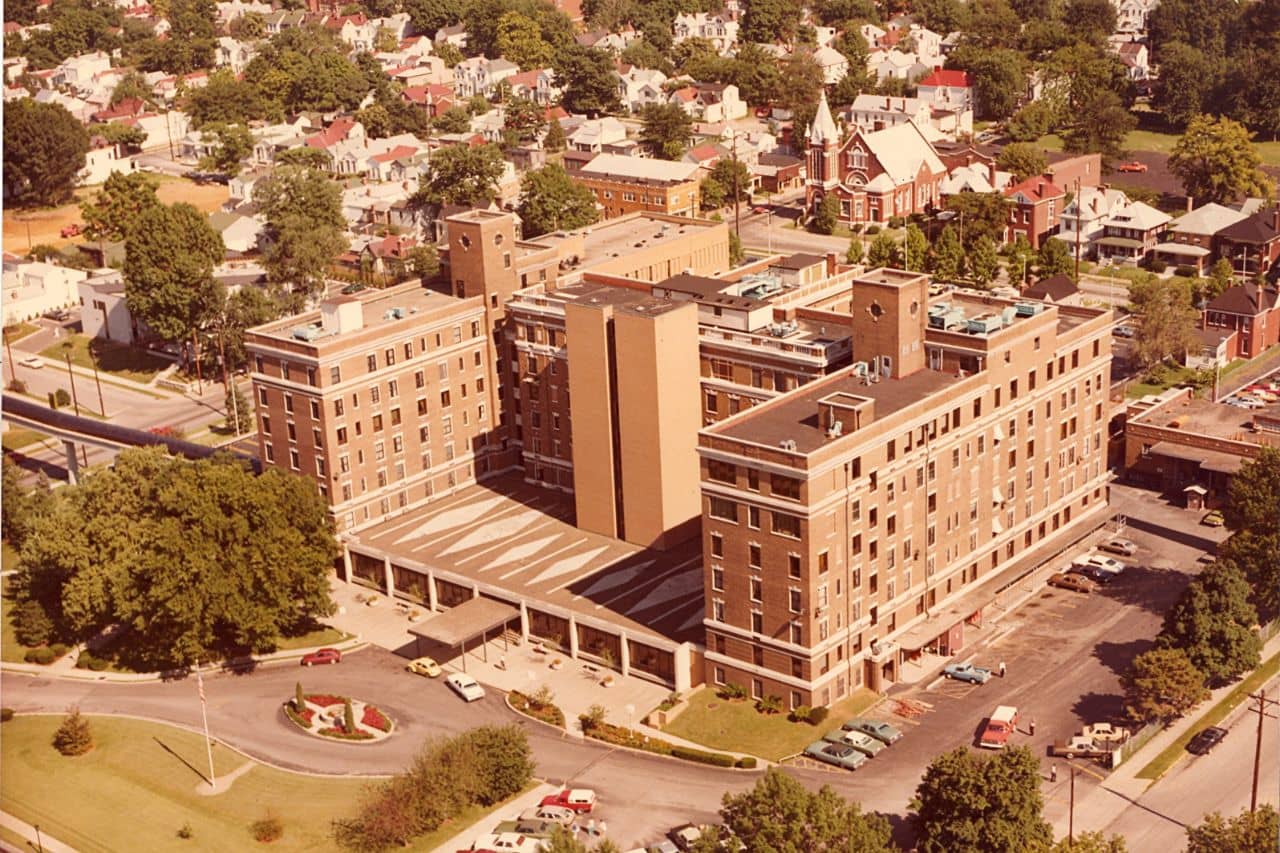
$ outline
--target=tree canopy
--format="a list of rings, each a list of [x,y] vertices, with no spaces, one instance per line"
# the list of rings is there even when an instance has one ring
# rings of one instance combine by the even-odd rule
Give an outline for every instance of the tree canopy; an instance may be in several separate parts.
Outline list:
[[[1280,814],[1270,803],[1263,803],[1255,812],[1243,811],[1234,817],[1225,818],[1218,812],[1211,813],[1198,825],[1187,827],[1187,847],[1185,853],[1222,853],[1227,850],[1233,853],[1273,853],[1280,833]]]
[[[750,850],[778,853],[887,853],[896,849],[891,840],[891,830],[888,820],[879,815],[862,812],[858,804],[848,802],[826,785],[816,792],[811,792],[782,770],[770,767],[753,788],[740,794],[726,794],[722,802],[721,815],[727,828]]]
[[[1034,144],[1027,142],[1014,142],[1004,147],[997,156],[996,165],[1001,169],[1013,173],[1015,182],[1020,182],[1028,178],[1043,174],[1047,166],[1047,159],[1043,151]]]
[[[78,173],[84,166],[90,138],[84,127],[60,104],[37,102],[29,97],[6,103],[3,126],[3,162],[7,199],[18,205],[55,205],[70,198]]]
[[[136,223],[126,234],[126,255],[124,269],[126,301],[131,312],[163,339],[172,342],[185,342],[216,314],[223,301],[223,289],[212,277],[213,267],[222,261],[225,251],[221,236],[213,230],[204,214],[190,204],[178,203],[169,207],[159,204],[147,207],[137,216]]]
[[[39,601],[69,639],[82,640],[113,624],[121,624],[130,632],[129,647],[142,663],[158,667],[187,664],[244,650],[272,651],[278,638],[332,612],[327,580],[338,551],[324,503],[313,482],[273,468],[257,477],[241,461],[226,457],[195,461],[169,457],[161,448],[122,451],[113,467],[95,470],[78,484],[60,489],[50,510],[37,521],[33,534],[25,541],[15,586],[19,599]]]
[[[1261,641],[1253,626],[1257,623],[1257,612],[1250,602],[1251,590],[1243,572],[1232,561],[1219,561],[1209,566],[1190,583],[1179,599],[1167,613],[1157,643],[1161,647],[1181,648],[1212,686],[1220,685],[1257,666],[1260,661]]]
[[[1261,170],[1261,158],[1249,139],[1248,131],[1240,124],[1228,118],[1200,115],[1191,119],[1184,134],[1175,146],[1168,159],[1168,167],[1182,182],[1187,194],[1200,203],[1214,202],[1226,205],[1242,196],[1272,196],[1274,184]]]
[[[519,214],[523,225],[522,233],[525,238],[532,238],[551,231],[584,227],[597,221],[599,216],[594,195],[587,187],[571,179],[560,164],[549,164],[543,168],[527,172],[522,180]]]
[[[160,205],[156,192],[158,184],[155,178],[144,172],[125,173],[113,171],[96,194],[80,203],[81,215],[85,224],[85,234],[89,239],[111,242],[117,242],[125,240],[143,212]]]
[[[1226,504],[1223,509],[1225,522],[1233,534],[1220,548],[1221,557],[1232,561],[1242,569],[1252,588],[1252,600],[1262,619],[1268,621],[1280,615],[1280,514],[1275,509],[1280,506],[1280,449],[1263,446],[1255,458],[1247,461],[1231,479]]]
[[[592,118],[605,114],[615,113],[621,110],[612,57],[607,52],[599,49],[582,47],[575,44],[570,48],[562,51],[553,66],[559,81],[563,81],[562,105],[570,112],[585,114]]]
[[[498,182],[505,171],[500,149],[495,145],[489,144],[475,147],[460,145],[446,147],[435,152],[431,160],[431,177],[419,191],[417,197],[420,202],[435,204],[453,204],[477,206],[487,205],[496,194]]]
[[[338,187],[319,171],[300,166],[280,166],[254,185],[253,197],[266,221],[267,248],[264,253],[264,263],[270,280],[275,284],[296,292],[309,295],[322,290],[326,273],[334,258],[348,247],[345,231],[346,222],[341,209],[341,196]]]
[[[1179,648],[1158,648],[1137,656],[1123,679],[1125,708],[1130,717],[1140,722],[1172,720],[1186,713],[1209,695],[1203,674],[1191,661],[1185,651]]]
[[[1135,282],[1130,285],[1130,301],[1133,312],[1141,321],[1135,334],[1133,345],[1133,357],[1145,371],[1171,358],[1178,359],[1196,344],[1195,322],[1197,314],[1195,307],[1191,305],[1189,288],[1158,281]]]
[[[712,210],[734,202],[735,181],[738,201],[749,201],[752,182],[750,171],[744,163],[730,159],[720,159],[700,184],[700,204],[705,209]]]
[[[918,849],[924,853],[1015,853],[1046,848],[1052,841],[1052,830],[1042,816],[1041,774],[1038,758],[1027,747],[1010,747],[990,757],[980,756],[963,746],[934,758],[917,788],[914,806],[919,834]]]
[[[693,119],[680,105],[673,103],[646,104],[641,111],[640,116],[643,124],[639,140],[657,158],[668,160],[679,160],[687,148],[692,135]]]

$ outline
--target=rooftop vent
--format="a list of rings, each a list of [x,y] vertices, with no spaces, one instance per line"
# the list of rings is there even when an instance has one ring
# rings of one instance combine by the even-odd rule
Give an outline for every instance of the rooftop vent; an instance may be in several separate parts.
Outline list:
[[[309,325],[294,327],[291,331],[291,336],[295,339],[311,342],[319,338],[322,332],[322,328],[318,323]]]
[[[797,448],[797,444],[795,440],[791,439],[786,439],[779,442],[779,447],[786,451],[794,452]]]

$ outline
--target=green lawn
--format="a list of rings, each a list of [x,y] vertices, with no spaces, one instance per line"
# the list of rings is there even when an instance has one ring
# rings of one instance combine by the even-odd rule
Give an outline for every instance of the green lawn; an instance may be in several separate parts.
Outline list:
[[[1127,152],[1149,151],[1169,154],[1180,138],[1180,134],[1172,134],[1146,130],[1134,130],[1128,134],[1122,147]],[[1254,146],[1265,165],[1280,166],[1280,142],[1265,142],[1255,141]],[[1035,144],[1041,148],[1052,151],[1063,151],[1063,142],[1061,137],[1055,134],[1050,134],[1040,138]]]
[[[19,323],[4,327],[3,332],[6,339],[11,343],[15,342],[37,331],[39,327],[32,323]]]
[[[13,451],[21,449],[46,440],[50,440],[48,436],[34,430],[19,427],[15,427],[4,431],[0,438],[0,443],[5,451]]]
[[[101,717],[90,718],[96,746],[89,754],[75,758],[62,757],[49,745],[60,716],[20,716],[4,724],[0,750],[0,807],[84,852],[174,849],[216,851],[257,848],[248,826],[271,811],[285,823],[284,835],[271,849],[303,851],[336,849],[329,836],[331,819],[350,814],[366,781],[297,775],[256,764],[220,796],[202,796],[196,792],[208,770],[204,739],[187,731],[147,722]],[[227,774],[250,761],[236,752],[214,746],[216,773]],[[193,837],[184,841],[175,834],[185,824],[191,825]]]
[[[1197,371],[1191,368],[1180,366],[1181,367],[1166,369],[1165,378],[1161,383],[1143,382],[1137,382],[1128,386],[1126,390],[1126,398],[1138,398],[1150,394],[1156,394],[1181,383],[1188,382],[1196,375]]]
[[[1195,734],[1204,728],[1218,724],[1251,693],[1257,691],[1280,671],[1280,655],[1276,655],[1263,663],[1202,716],[1177,739],[1137,773],[1137,778],[1157,780],[1166,772],[1184,755],[1186,745]]]
[[[41,355],[65,363],[66,344],[71,344],[70,350],[72,363],[90,370],[95,366],[101,371],[139,382],[148,382],[169,365],[169,361],[142,350],[82,335],[78,334],[69,336],[42,351]]]
[[[8,582],[6,578],[4,585],[4,592],[0,599],[0,608],[3,612],[3,616],[0,620],[0,660],[12,663],[19,663],[24,662],[24,655],[30,648],[18,643],[10,618],[12,614],[13,599],[8,596],[7,591]],[[4,567],[9,570],[16,565],[16,554],[6,541],[4,545]]]
[[[768,715],[757,712],[752,701],[746,700],[721,700],[711,686],[690,695],[688,701],[690,706],[664,730],[673,736],[699,743],[711,748],[755,755],[773,761],[798,753],[849,718],[863,713],[881,698],[874,692],[862,689],[832,707],[826,722],[817,727],[804,723],[790,723],[785,713]]]
[[[322,625],[316,629],[296,637],[282,638],[277,642],[277,647],[280,651],[331,645],[350,639],[351,635],[331,627]]]

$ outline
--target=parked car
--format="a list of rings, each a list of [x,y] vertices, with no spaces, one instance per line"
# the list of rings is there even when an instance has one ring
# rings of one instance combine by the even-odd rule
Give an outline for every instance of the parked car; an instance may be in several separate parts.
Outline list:
[[[519,820],[504,821],[496,825],[493,830],[495,834],[505,834],[512,833],[535,838],[549,838],[554,828],[559,825],[554,822],[536,819],[532,820],[517,819]]]
[[[808,746],[804,751],[805,755],[829,764],[851,770],[855,770],[868,760],[866,755],[845,744],[831,743],[823,739]]]
[[[1227,730],[1220,727],[1209,727],[1197,733],[1188,743],[1186,749],[1194,755],[1206,755],[1227,736]]]
[[[1114,336],[1125,338],[1133,338],[1135,335],[1135,331],[1134,327],[1127,325],[1120,325],[1113,327],[1112,332]]]
[[[515,833],[488,834],[477,839],[470,847],[461,849],[458,853],[504,853],[504,851],[528,851],[535,853],[543,848],[541,840]]]
[[[330,648],[322,648],[304,655],[301,660],[301,665],[306,666],[311,666],[319,664],[335,664],[341,662],[341,653],[338,649]]]
[[[410,662],[406,668],[410,672],[432,678],[438,677],[442,671],[438,663],[432,657],[420,657]]]
[[[1100,543],[1097,547],[1101,550],[1125,556],[1133,556],[1138,551],[1138,546],[1131,541],[1123,538],[1113,537]]]
[[[33,369],[41,369],[45,366],[43,359],[34,355],[23,357],[18,362],[19,365]]]
[[[751,212],[754,214],[762,214],[767,213],[769,209],[764,206],[759,205],[752,207]]]
[[[1001,749],[1005,747],[1011,735],[1015,732],[1020,716],[1019,710],[1014,706],[1001,706],[997,707],[990,716],[987,724],[979,741],[979,747]]]
[[[1115,171],[1127,173],[1144,173],[1148,171],[1148,165],[1139,161],[1134,160],[1118,164]]]
[[[1237,396],[1228,400],[1227,402],[1237,407],[1247,409],[1259,409],[1263,408],[1267,405],[1261,400],[1245,396]]]
[[[663,839],[657,843],[644,848],[644,853],[679,853],[680,848],[675,843],[668,839]]]
[[[1079,575],[1090,580],[1098,584],[1108,584],[1117,576],[1112,573],[1094,566],[1085,566],[1074,566],[1069,569],[1068,574]]]
[[[552,821],[567,827],[572,825],[576,817],[576,811],[566,807],[553,805],[545,805],[526,809],[520,813],[519,820],[535,820]]]
[[[823,739],[829,742],[848,745],[872,758],[888,747],[885,744],[867,734],[856,731],[846,731],[839,729],[824,735]]]
[[[453,673],[447,676],[445,680],[448,686],[464,700],[470,702],[485,698],[485,689],[470,676],[464,673]]]
[[[1073,572],[1063,572],[1054,575],[1048,581],[1048,585],[1055,587],[1087,594],[1096,590],[1097,584],[1089,578]]]
[[[865,718],[853,718],[842,724],[841,728],[846,731],[857,731],[865,733],[887,745],[891,745],[901,739],[903,735],[902,731],[892,725],[882,721]]]
[[[705,825],[696,825],[687,823],[674,828],[667,833],[668,837],[679,851],[688,851],[696,844],[706,830],[713,827]]]
[[[969,662],[951,664],[946,666],[943,672],[944,678],[966,681],[975,684],[984,684],[992,677],[992,671],[986,668],[976,666]]]
[[[1072,562],[1073,567],[1082,566],[1089,566],[1107,571],[1117,575],[1122,574],[1126,568],[1125,564],[1115,559],[1098,554],[1089,554],[1076,557]]]
[[[60,229],[60,236],[63,238],[68,238],[77,236],[81,234],[83,230],[82,224],[74,223],[66,226]]]
[[[1223,513],[1219,510],[1212,510],[1201,519],[1201,524],[1212,527],[1220,527],[1224,525],[1224,518]]]
[[[542,806],[555,806],[567,808],[579,814],[592,812],[597,802],[597,796],[593,789],[569,789],[565,788],[557,793],[543,798],[540,804]]]

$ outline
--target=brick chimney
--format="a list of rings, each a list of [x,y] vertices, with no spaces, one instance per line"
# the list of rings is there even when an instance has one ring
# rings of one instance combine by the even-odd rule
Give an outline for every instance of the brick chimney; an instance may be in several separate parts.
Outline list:
[[[1194,208],[1194,197],[1188,194],[1186,201],[1186,212],[1191,212]]]

